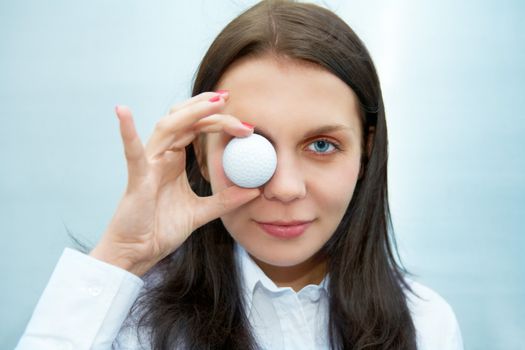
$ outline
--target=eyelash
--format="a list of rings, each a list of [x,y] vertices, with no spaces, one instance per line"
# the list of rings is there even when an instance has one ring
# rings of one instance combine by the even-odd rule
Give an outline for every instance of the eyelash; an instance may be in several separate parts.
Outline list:
[[[311,145],[317,142],[322,141],[327,143],[333,146],[334,148],[334,150],[330,152],[320,152],[312,151],[310,152],[314,153],[319,156],[323,157],[331,155],[341,150],[341,148],[339,144],[335,142],[325,138],[319,138],[321,139],[316,139],[309,143],[309,145]]]

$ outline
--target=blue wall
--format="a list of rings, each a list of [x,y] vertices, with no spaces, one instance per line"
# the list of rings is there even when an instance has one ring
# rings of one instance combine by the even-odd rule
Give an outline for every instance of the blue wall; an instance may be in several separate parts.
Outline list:
[[[346,20],[366,43],[377,65],[383,87],[390,135],[390,187],[393,216],[402,261],[420,280],[442,294],[455,309],[467,349],[525,349],[525,231],[519,215],[525,213],[525,140],[525,114],[521,108],[525,93],[525,3],[518,1],[473,1],[362,0],[322,2]],[[4,278],[0,292],[0,343],[5,349],[14,347],[64,246],[70,245],[65,228],[94,244],[111,217],[126,181],[125,167],[113,106],[125,103],[133,108],[142,140],[148,137],[156,120],[174,103],[189,96],[192,76],[209,43],[225,24],[254,1],[195,1],[186,3],[170,1],[26,1],[0,1],[0,217],[3,248],[0,264]]]

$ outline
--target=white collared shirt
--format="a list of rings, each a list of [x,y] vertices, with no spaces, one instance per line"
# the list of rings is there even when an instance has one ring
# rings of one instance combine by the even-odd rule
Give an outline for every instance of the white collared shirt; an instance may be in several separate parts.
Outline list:
[[[124,270],[66,247],[15,350],[58,350],[62,349],[89,350],[137,350],[142,349],[134,329],[122,326],[144,283],[140,278]],[[236,260],[240,265],[243,278],[243,290],[250,322],[256,338],[263,349],[288,349],[328,349],[327,327],[328,303],[325,279],[320,285],[309,285],[296,293],[290,288],[278,288],[262,271],[240,246],[235,247]],[[416,329],[419,350],[463,350],[459,327],[453,311],[443,298],[430,289],[414,281],[408,281],[421,299],[408,295],[408,303]]]
[[[235,250],[237,261],[240,265],[243,278],[245,303],[248,307],[247,313],[258,343],[263,349],[329,349],[329,342],[327,333],[328,327],[328,300],[326,287],[327,281],[326,277],[320,285],[307,285],[298,292],[289,287],[279,287],[270,279],[264,273],[241,246],[236,244]]]

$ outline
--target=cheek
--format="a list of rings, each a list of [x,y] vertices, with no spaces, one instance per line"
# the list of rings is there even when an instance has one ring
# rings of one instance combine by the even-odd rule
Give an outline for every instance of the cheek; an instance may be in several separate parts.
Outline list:
[[[337,221],[341,219],[353,196],[359,173],[359,164],[354,162],[351,163],[332,171],[323,171],[324,176],[316,180],[316,192],[318,195],[318,201],[317,206],[323,210],[326,216]]]

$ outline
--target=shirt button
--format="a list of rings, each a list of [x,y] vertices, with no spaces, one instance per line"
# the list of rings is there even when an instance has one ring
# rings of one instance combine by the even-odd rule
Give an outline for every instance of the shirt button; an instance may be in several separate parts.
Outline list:
[[[318,302],[321,296],[321,294],[320,290],[310,290],[308,294],[308,296],[311,302]]]
[[[98,296],[102,292],[102,288],[98,286],[92,286],[88,288],[88,293],[92,295],[93,296]]]

